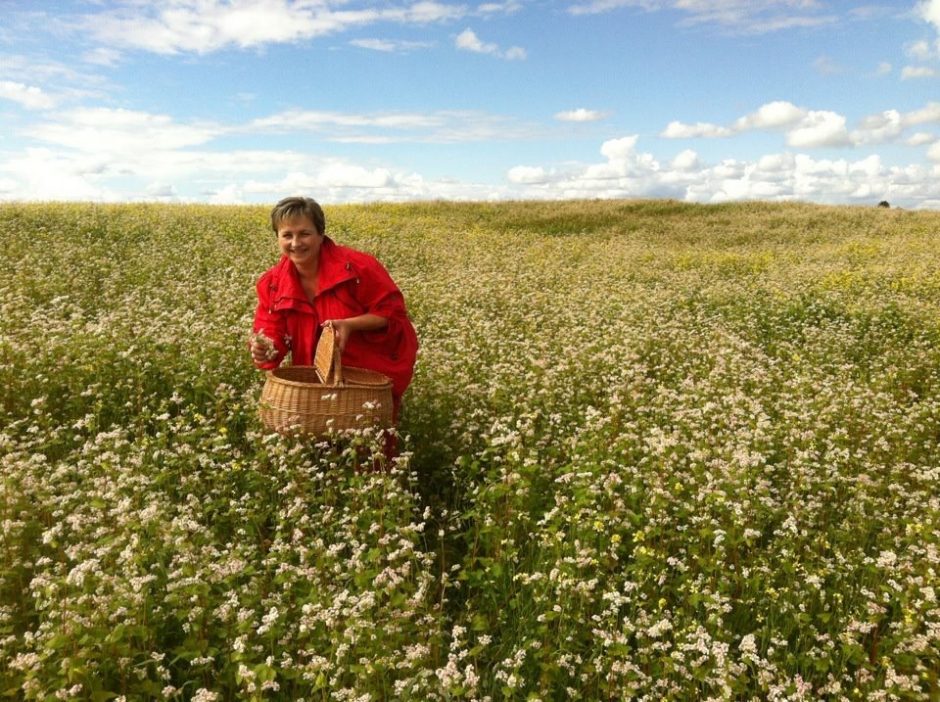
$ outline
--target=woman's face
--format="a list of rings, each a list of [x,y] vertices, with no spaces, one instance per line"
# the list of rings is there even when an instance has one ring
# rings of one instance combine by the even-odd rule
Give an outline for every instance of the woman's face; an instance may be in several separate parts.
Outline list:
[[[294,218],[283,220],[278,227],[277,238],[280,251],[285,255],[299,268],[306,268],[316,263],[323,238],[317,231],[315,226],[308,216],[299,216]]]

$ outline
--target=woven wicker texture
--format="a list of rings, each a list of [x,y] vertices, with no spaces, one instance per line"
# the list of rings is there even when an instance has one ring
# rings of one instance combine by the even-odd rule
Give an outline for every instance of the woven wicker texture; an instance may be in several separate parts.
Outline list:
[[[335,353],[335,331],[331,323],[322,329],[315,352],[314,362],[320,382],[327,384],[331,384],[342,380],[340,378],[330,378],[331,369],[337,366],[334,359]]]
[[[282,433],[299,433],[322,436],[333,430],[340,431],[375,426],[390,427],[392,422],[392,380],[377,372],[361,368],[345,367],[339,372],[338,361],[339,351],[334,347],[331,333],[328,343],[332,351],[333,367],[325,372],[319,366],[287,366],[269,371],[261,393],[259,413],[265,429]],[[319,372],[327,377],[332,373],[336,378],[334,383],[321,383]],[[315,357],[320,360],[320,343]]]

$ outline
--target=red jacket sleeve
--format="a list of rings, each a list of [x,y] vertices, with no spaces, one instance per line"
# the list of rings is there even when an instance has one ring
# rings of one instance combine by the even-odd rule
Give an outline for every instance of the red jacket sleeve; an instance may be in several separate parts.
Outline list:
[[[386,270],[379,262],[374,260],[365,265],[357,289],[359,301],[365,308],[366,312],[386,318],[389,325],[383,330],[364,332],[363,336],[371,343],[376,343],[394,347],[404,331],[405,325],[412,327],[407,315],[403,295]]]
[[[362,339],[372,347],[384,349],[381,355],[386,359],[380,370],[393,378],[393,393],[400,396],[409,384],[413,373],[418,347],[417,335],[407,313],[403,295],[386,270],[378,261],[371,258],[361,263],[357,296],[358,300],[368,313],[383,317],[388,321],[385,329],[362,333]]]
[[[263,334],[273,342],[277,355],[272,359],[261,363],[255,362],[256,367],[266,370],[270,370],[278,367],[288,352],[287,337],[287,328],[285,316],[273,309],[273,294],[275,290],[270,272],[261,277],[256,286],[258,299],[252,331],[256,334]]]

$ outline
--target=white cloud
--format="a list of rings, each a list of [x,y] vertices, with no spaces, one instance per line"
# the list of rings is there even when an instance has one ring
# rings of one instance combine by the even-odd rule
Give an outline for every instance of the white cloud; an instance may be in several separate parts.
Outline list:
[[[822,55],[813,62],[813,66],[816,71],[822,75],[835,75],[843,72],[845,70],[831,57],[826,55]]]
[[[938,140],[929,148],[927,154],[930,159],[934,161],[940,162],[940,140]]]
[[[468,13],[466,6],[429,1],[422,1],[413,3],[404,9],[387,8],[381,12],[380,19],[391,20],[409,24],[427,24],[460,19]]]
[[[875,154],[857,160],[839,159],[815,159],[803,153],[766,154],[753,161],[726,159],[712,165],[703,163],[695,152],[683,151],[668,164],[662,165],[650,155],[639,152],[637,138],[633,136],[605,142],[600,149],[606,161],[559,170],[543,165],[518,166],[507,173],[507,180],[520,188],[519,197],[548,198],[575,197],[672,197],[693,202],[718,202],[749,199],[774,200],[804,200],[828,203],[851,203],[874,204],[883,199],[909,208],[940,201],[940,165],[931,168],[919,165],[889,167]],[[932,157],[940,162],[940,144],[939,140]]]
[[[660,135],[661,137],[674,139],[685,138],[708,138],[727,137],[733,135],[734,131],[730,129],[709,123],[700,122],[693,124],[688,124],[677,121],[671,121]]]
[[[925,20],[933,24],[940,32],[940,0],[921,0],[916,9],[919,15]]]
[[[878,66],[875,71],[875,76],[884,76],[890,74],[893,69],[892,63],[888,62],[880,62]]]
[[[54,200],[79,200],[112,201],[121,199],[119,193],[99,183],[99,174],[107,165],[101,160],[89,155],[60,154],[46,148],[28,148],[24,152],[5,158],[0,165],[0,171],[7,174],[6,181],[16,183],[13,188],[7,188],[2,197],[9,199]]]
[[[594,110],[590,110],[583,108],[577,108],[577,109],[559,112],[554,115],[555,119],[560,121],[575,122],[589,122],[603,120],[610,114],[608,113]]]
[[[326,188],[341,188],[374,189],[387,188],[395,185],[395,178],[389,169],[383,168],[368,169],[361,166],[338,160],[324,162],[314,174],[295,173],[289,174],[285,180],[285,184],[289,189],[314,191]]]
[[[425,180],[421,175],[379,166],[285,150],[207,150],[202,147],[218,137],[263,131],[326,131],[326,138],[335,138],[339,129],[375,129],[374,138],[404,130],[408,139],[445,142],[485,139],[524,138],[528,127],[497,116],[471,112],[444,112],[425,115],[398,113],[363,115],[345,113],[290,111],[240,125],[181,123],[168,116],[121,109],[87,108],[59,112],[27,130],[24,135],[52,146],[5,154],[0,161],[1,199],[28,199],[135,200],[141,199],[206,200],[217,202],[255,201],[262,196],[276,196],[306,186],[337,202],[431,198],[488,199],[502,195],[491,187],[467,183]]]
[[[458,35],[455,41],[457,48],[480,53],[497,53],[499,49],[496,44],[484,44],[471,29],[467,28],[462,33]]]
[[[837,16],[818,13],[824,5],[814,0],[588,0],[569,5],[568,12],[573,15],[585,15],[598,14],[631,7],[649,11],[671,10],[683,13],[684,18],[680,24],[689,25],[711,24],[730,32],[746,34],[762,34],[795,28],[819,26],[836,22]]]
[[[734,131],[743,131],[755,129],[776,129],[786,127],[797,123],[806,117],[806,111],[786,101],[774,101],[761,106],[758,110],[737,120],[734,124]]]
[[[856,146],[888,142],[900,139],[904,131],[913,126],[925,123],[940,122],[940,102],[930,102],[923,108],[904,114],[894,109],[865,117],[859,121],[858,127],[850,132],[846,129],[846,117],[832,111],[808,111],[785,101],[775,101],[762,106],[756,111],[734,121],[730,127],[706,123],[687,124],[673,121],[659,135],[665,138],[706,138],[727,137],[753,130],[785,130],[787,144],[793,147],[806,148],[841,146]]]
[[[342,3],[314,2],[307,0],[177,0],[165,3],[142,3],[135,0],[120,0],[116,8],[85,16],[77,27],[112,49],[118,47],[143,50],[161,54],[188,52],[203,54],[231,47],[247,48],[312,39],[383,21],[420,25],[459,19],[469,13],[465,6],[428,1],[416,2],[404,7],[366,5],[359,10]]]
[[[407,52],[419,49],[431,48],[435,44],[432,42],[426,42],[395,40],[372,38],[364,38],[349,41],[351,45],[371,50],[389,53],[398,52]]]
[[[289,110],[266,117],[255,119],[248,125],[252,128],[293,131],[304,130],[318,130],[328,126],[355,127],[374,127],[400,129],[432,128],[441,126],[444,120],[439,116],[423,113],[389,113],[373,115],[307,110]]]
[[[178,199],[179,194],[172,184],[166,183],[155,182],[150,184],[144,189],[145,197],[162,200],[167,199],[173,200]]]
[[[901,74],[902,80],[937,77],[940,73],[935,69],[931,67],[921,66],[905,66],[902,70]]]
[[[640,7],[647,10],[656,9],[657,2],[645,2],[642,0],[591,0],[588,2],[584,2],[568,6],[568,12],[573,15],[581,15],[598,14],[626,7]]]
[[[919,132],[910,136],[905,142],[907,144],[911,146],[920,146],[932,143],[937,140],[937,136],[935,134],[927,132]]]
[[[294,151],[209,151],[188,147],[125,153],[70,149],[27,149],[17,154],[6,154],[0,165],[0,199],[111,200],[167,199],[180,201],[243,202],[273,201],[286,193],[309,191],[330,202],[393,201],[436,198],[485,200],[492,199],[595,197],[671,197],[687,201],[712,202],[747,199],[781,200],[796,199],[821,202],[874,204],[884,198],[904,207],[932,207],[940,201],[940,140],[935,140],[928,154],[938,165],[886,166],[876,154],[859,159],[815,159],[803,153],[770,153],[750,161],[729,159],[707,164],[692,150],[684,150],[666,163],[641,150],[636,134],[603,142],[597,162],[578,165],[529,164],[507,169],[504,185],[428,179],[419,174],[380,164],[370,164]]]
[[[202,144],[223,133],[225,129],[218,126],[177,124],[169,116],[122,109],[98,108],[79,108],[56,115],[55,121],[40,122],[26,130],[26,134],[36,139],[84,152],[97,153],[117,153],[132,154],[150,151],[175,149]]]
[[[501,49],[497,44],[484,42],[480,39],[472,29],[468,28],[455,37],[455,45],[457,49],[494,56],[510,60],[524,60],[526,57],[526,51],[520,47],[511,47],[505,50]]]
[[[906,125],[900,112],[892,109],[879,114],[866,117],[860,121],[858,129],[852,132],[851,141],[856,144],[873,143],[879,143],[895,139],[902,133]]]
[[[103,66],[114,66],[120,61],[122,54],[118,51],[114,49],[103,47],[98,47],[83,54],[82,59],[87,63]]]
[[[693,124],[688,124],[676,121],[671,122],[660,135],[665,138],[714,138],[729,137],[742,132],[761,129],[778,129],[797,124],[807,116],[807,112],[786,101],[774,101],[764,105],[754,112],[738,119],[729,127],[700,122]]]
[[[535,184],[548,182],[550,176],[545,169],[541,167],[517,166],[510,169],[507,173],[507,178],[510,182],[520,184]]]
[[[897,14],[897,9],[883,4],[877,5],[863,5],[849,9],[848,13],[851,18],[858,20],[875,20],[883,18],[889,18]]]
[[[848,145],[850,141],[846,128],[846,120],[844,116],[830,111],[810,111],[797,127],[788,132],[787,137],[788,145],[799,148],[807,148],[827,146],[839,146]]]
[[[699,158],[696,152],[690,149],[686,149],[678,154],[671,163],[672,168],[678,171],[690,171],[698,169],[700,166]]]
[[[102,88],[108,87],[108,82],[98,73],[78,69],[79,62],[66,63],[17,54],[0,54],[0,81],[21,85],[26,75],[31,87],[42,92],[42,100],[52,101],[51,107],[73,100],[88,98],[102,98]]]
[[[910,44],[905,47],[905,53],[911,58],[918,61],[929,61],[935,58],[938,52],[936,47],[925,40],[920,40]]]
[[[16,102],[29,109],[48,109],[56,106],[56,100],[38,87],[25,85],[25,84],[13,81],[2,80],[0,83],[0,98],[10,100]]]
[[[916,125],[934,122],[940,123],[940,102],[929,102],[927,106],[918,110],[905,114],[903,118],[906,125]]]
[[[476,14],[487,16],[497,14],[514,14],[523,8],[522,3],[515,0],[510,0],[505,2],[489,2],[480,4],[476,9]]]
[[[340,143],[394,143],[398,142],[451,143],[489,140],[498,141],[531,139],[545,132],[540,126],[516,121],[501,116],[475,111],[461,111],[447,110],[425,113],[381,113],[371,114],[302,110],[290,110],[254,120],[237,131],[286,133],[297,132],[311,132],[321,134],[323,138]]]

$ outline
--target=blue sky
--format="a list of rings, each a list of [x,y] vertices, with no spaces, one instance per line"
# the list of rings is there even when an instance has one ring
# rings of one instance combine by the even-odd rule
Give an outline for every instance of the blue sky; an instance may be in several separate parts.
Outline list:
[[[663,197],[698,202],[756,199],[873,205],[883,199],[902,207],[940,209],[940,0],[848,1],[828,0],[512,0],[501,2],[314,0],[77,0],[56,2],[0,0],[0,200],[178,201],[268,203],[293,193],[312,196],[326,203],[382,200]]]

